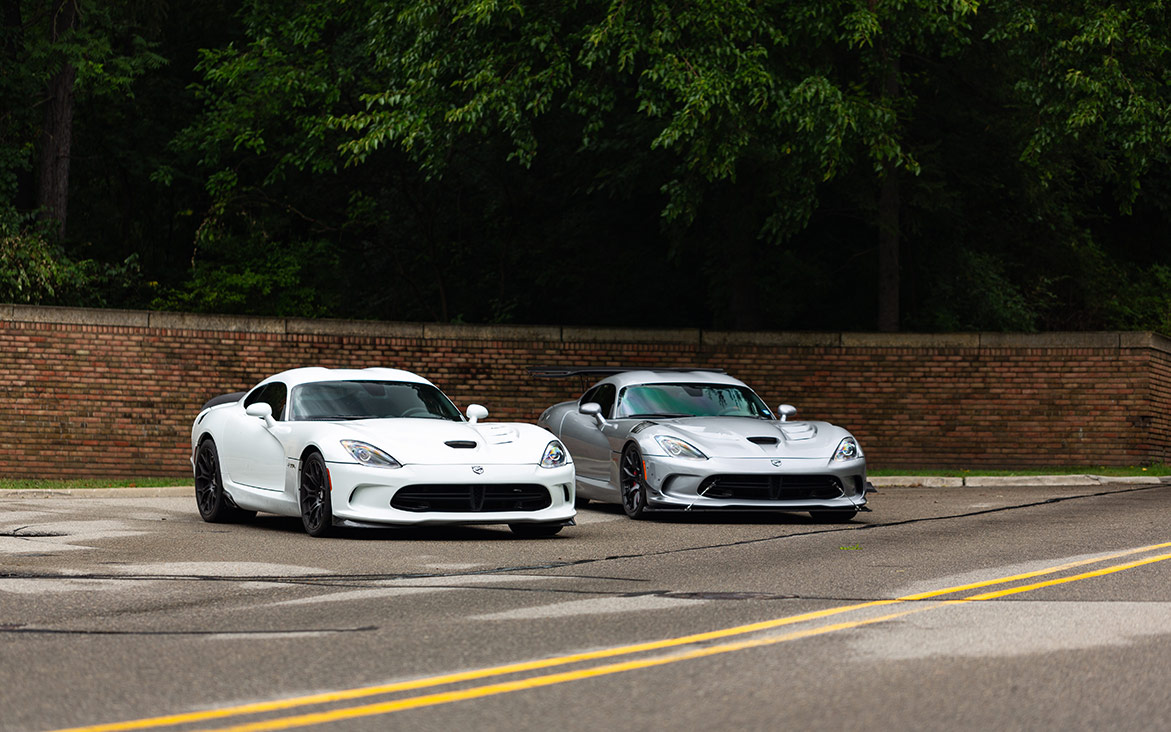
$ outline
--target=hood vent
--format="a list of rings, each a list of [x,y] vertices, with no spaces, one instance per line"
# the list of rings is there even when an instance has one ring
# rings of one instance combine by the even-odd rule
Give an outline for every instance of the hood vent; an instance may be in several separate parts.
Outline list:
[[[449,447],[457,449],[473,449],[477,447],[477,443],[475,441],[467,440],[451,440],[444,443]]]
[[[775,437],[765,436],[755,436],[746,438],[751,442],[758,445],[775,445],[779,443],[779,439]]]

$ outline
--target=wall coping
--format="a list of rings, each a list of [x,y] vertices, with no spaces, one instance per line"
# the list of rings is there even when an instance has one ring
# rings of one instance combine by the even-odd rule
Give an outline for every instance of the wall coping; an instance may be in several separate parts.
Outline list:
[[[0,321],[139,328],[274,334],[494,341],[668,343],[704,346],[729,346],[928,349],[933,348],[993,349],[1006,348],[1151,349],[1171,354],[1171,338],[1151,331],[1007,333],[993,332],[925,333],[734,331],[711,331],[695,329],[653,329],[568,326],[486,325],[292,318],[25,305],[0,303]]]

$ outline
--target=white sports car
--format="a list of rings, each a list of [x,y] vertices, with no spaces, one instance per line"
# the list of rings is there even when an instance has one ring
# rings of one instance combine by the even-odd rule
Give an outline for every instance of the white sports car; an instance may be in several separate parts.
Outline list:
[[[782,403],[777,418],[748,386],[718,370],[586,368],[582,369],[532,368],[531,374],[548,377],[609,375],[587,390],[578,400],[556,404],[545,411],[537,423],[561,439],[576,459],[577,500],[619,503],[631,518],[643,518],[648,511],[707,509],[807,511],[820,522],[847,522],[866,506],[867,481],[866,464],[859,441],[844,428],[820,421],[788,421],[798,410]]]
[[[575,490],[574,464],[561,442],[546,430],[524,423],[480,423],[488,413],[484,406],[469,405],[466,420],[439,388],[414,373],[382,367],[358,370],[303,368],[278,373],[246,391],[209,400],[194,421],[191,440],[196,499],[201,518],[210,522],[246,520],[259,511],[300,518],[310,536],[324,536],[336,525],[506,524],[520,536],[551,536],[573,523]]]

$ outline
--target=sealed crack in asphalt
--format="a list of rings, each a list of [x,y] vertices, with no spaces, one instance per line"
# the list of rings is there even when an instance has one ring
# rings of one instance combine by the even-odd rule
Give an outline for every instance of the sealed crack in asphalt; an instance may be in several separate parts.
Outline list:
[[[34,529],[30,530],[32,526],[24,526],[14,529],[0,530],[0,537],[17,538],[65,537],[69,535],[65,533],[49,531],[42,531]]]
[[[181,575],[177,574],[137,575],[98,573],[71,574],[0,572],[0,579],[93,579],[127,581],[170,581],[253,582],[328,587],[343,587],[353,583],[466,577],[560,569],[620,560],[646,558],[796,539],[825,534],[864,531],[923,523],[960,519],[1056,504],[1083,499],[1167,489],[1168,484],[1148,485],[1054,498],[960,513],[869,524],[839,526],[808,531],[648,552],[612,555],[602,557],[493,568],[481,570],[447,573],[350,574],[240,576],[236,575]],[[552,577],[563,577],[567,575],[548,575]]]
[[[351,628],[322,628],[271,630],[179,630],[173,631],[121,630],[67,629],[36,628],[18,625],[0,625],[0,634],[40,634],[63,635],[104,636],[245,636],[265,635],[338,634],[377,631],[379,626],[366,626]]]

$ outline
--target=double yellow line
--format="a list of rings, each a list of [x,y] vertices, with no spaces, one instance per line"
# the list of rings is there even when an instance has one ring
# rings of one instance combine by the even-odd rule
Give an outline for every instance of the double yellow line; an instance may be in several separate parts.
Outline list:
[[[526,662],[495,666],[395,683],[363,687],[266,702],[67,729],[55,732],[117,732],[203,722],[423,689],[508,675],[724,640],[872,608],[920,602],[951,594],[1028,580],[1064,572],[1081,567],[1171,547],[1171,541],[1058,565],[1020,574],[902,596],[898,598],[859,603],[696,634]],[[946,606],[977,601],[985,601],[1110,574],[1171,559],[1169,552],[1076,574],[904,609],[883,615],[813,627],[777,635],[743,639],[655,656],[626,660],[588,668],[555,673],[320,712],[282,717],[216,729],[237,732],[257,732],[301,727],[418,708],[548,686],[764,646],[860,627]]]

